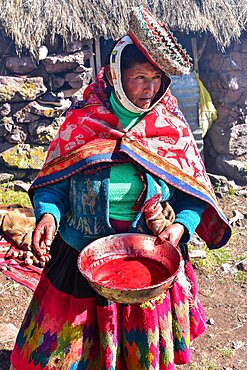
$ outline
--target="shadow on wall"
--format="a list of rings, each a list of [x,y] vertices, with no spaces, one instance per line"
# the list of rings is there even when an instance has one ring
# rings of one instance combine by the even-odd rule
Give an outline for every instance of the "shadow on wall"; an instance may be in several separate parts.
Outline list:
[[[10,360],[11,350],[6,350],[2,349],[1,351],[0,349],[0,370],[9,370],[10,364]]]

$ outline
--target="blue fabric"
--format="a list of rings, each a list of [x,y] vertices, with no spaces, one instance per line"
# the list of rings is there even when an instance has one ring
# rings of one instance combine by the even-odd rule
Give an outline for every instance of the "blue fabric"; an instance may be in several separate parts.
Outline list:
[[[96,238],[115,233],[109,222],[109,180],[110,168],[106,168],[84,176],[83,172],[76,174],[68,179],[35,190],[33,201],[35,210],[35,215],[38,221],[44,213],[49,213],[53,214],[56,220],[61,236],[65,242],[79,251],[85,246]],[[162,194],[162,200],[168,200],[176,212],[176,221],[184,225],[186,229],[182,242],[188,241],[194,232],[199,222],[205,206],[203,201],[183,193],[159,179],[147,174],[146,177],[147,184],[146,201],[159,192]],[[130,232],[137,232],[150,233],[145,222],[143,213],[138,211],[135,219],[132,223],[129,229]]]
[[[176,215],[174,222],[182,224],[186,229],[180,241],[181,244],[189,241],[198,225],[199,225],[202,214],[205,208],[205,203],[201,200],[183,192],[177,189],[176,190],[176,200],[172,205]]]
[[[43,214],[48,213],[52,214],[56,221],[57,227],[60,223],[61,217],[68,211],[70,206],[69,201],[69,179],[66,179],[55,184],[42,187],[36,190],[33,197],[34,209],[36,220],[39,220]]]

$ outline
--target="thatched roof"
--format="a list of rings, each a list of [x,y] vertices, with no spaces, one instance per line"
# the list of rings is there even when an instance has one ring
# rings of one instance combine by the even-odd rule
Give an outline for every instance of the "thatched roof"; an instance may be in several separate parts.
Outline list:
[[[57,0],[0,0],[0,31],[14,40],[17,49],[26,48],[33,53],[37,50],[37,46],[41,45],[49,35],[51,42],[54,41],[56,35],[60,35],[65,43],[71,39],[89,39],[101,36],[116,39],[123,35],[128,30],[128,17],[131,6],[141,1],[135,0]],[[223,47],[229,45],[232,39],[238,38],[246,25],[247,13],[246,0],[195,0],[191,1],[183,0],[144,0],[143,4],[149,3],[150,10],[173,29],[184,32],[200,32],[205,31],[211,33],[219,45]]]
[[[26,48],[33,52],[43,43],[49,35],[51,42],[55,40],[56,35],[61,36],[65,43],[71,39],[90,39],[102,36],[115,39],[126,33],[128,21],[128,13],[134,1],[116,0],[25,0],[0,0],[0,30],[12,38],[15,42],[17,49]]]
[[[167,23],[171,29],[175,29],[184,32],[208,32],[212,34],[218,44],[223,48],[230,45],[231,40],[239,38],[247,25],[247,4],[246,0],[195,0],[191,1],[185,0],[153,0],[150,4],[150,10]]]

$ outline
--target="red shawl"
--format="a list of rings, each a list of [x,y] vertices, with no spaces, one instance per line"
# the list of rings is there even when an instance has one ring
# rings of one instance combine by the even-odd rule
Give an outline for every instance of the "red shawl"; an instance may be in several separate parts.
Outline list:
[[[219,208],[213,189],[189,126],[176,105],[176,99],[168,92],[162,100],[138,123],[126,133],[120,121],[108,108],[109,104],[105,92],[105,83],[103,79],[103,68],[94,82],[88,86],[84,93],[84,100],[77,103],[77,107],[72,107],[67,113],[67,118],[61,126],[56,137],[49,146],[47,158],[43,167],[33,184],[31,189],[58,181],[84,169],[100,167],[113,162],[126,161],[126,157],[139,164],[147,170],[161,179],[187,193],[195,196],[205,201],[208,205],[203,213],[202,220],[196,231],[206,242],[210,248],[217,248],[225,244],[229,239],[231,232],[225,216]]]

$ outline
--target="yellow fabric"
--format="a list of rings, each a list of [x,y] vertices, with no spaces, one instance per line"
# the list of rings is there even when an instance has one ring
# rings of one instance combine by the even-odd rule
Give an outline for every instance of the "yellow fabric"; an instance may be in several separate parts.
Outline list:
[[[202,136],[203,138],[206,134],[211,125],[217,118],[217,111],[214,105],[213,104],[211,97],[208,91],[203,84],[196,73],[195,73],[200,93],[200,99],[199,118],[199,122],[202,129]]]

